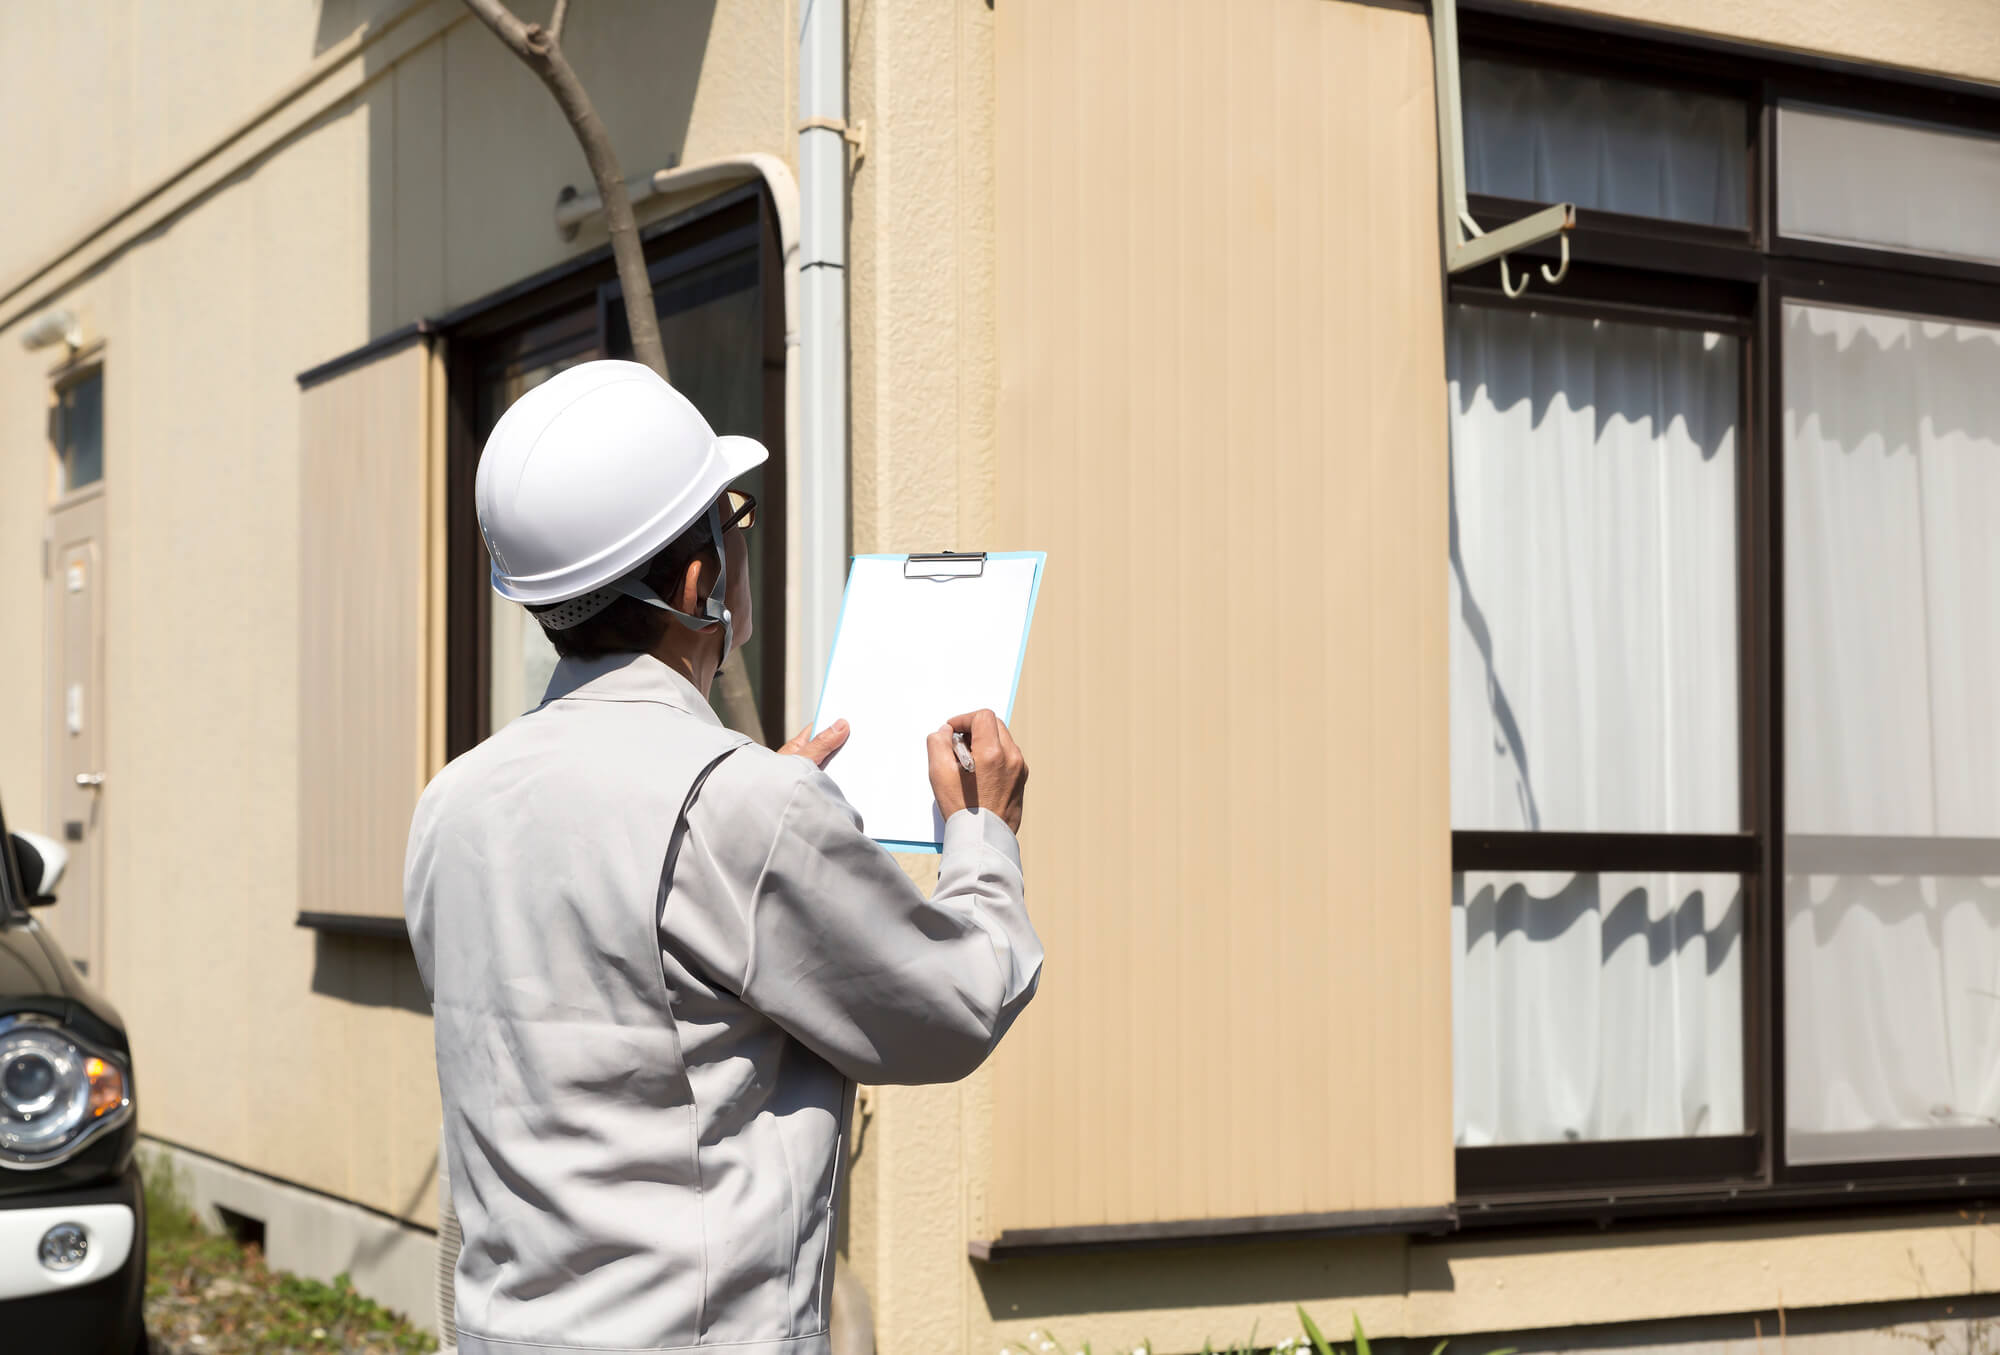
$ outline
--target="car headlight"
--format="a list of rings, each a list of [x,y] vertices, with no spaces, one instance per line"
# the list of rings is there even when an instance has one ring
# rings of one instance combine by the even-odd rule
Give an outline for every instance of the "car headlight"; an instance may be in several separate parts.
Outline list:
[[[120,1059],[94,1048],[48,1018],[23,1014],[0,1021],[0,1166],[41,1167],[65,1158],[106,1127],[124,1119],[131,1105],[129,1079]]]

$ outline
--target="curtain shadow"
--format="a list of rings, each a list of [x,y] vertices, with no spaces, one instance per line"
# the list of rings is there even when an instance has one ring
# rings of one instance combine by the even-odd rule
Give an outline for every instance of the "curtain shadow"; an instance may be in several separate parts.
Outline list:
[[[1456,413],[1463,419],[1483,397],[1499,413],[1528,403],[1532,425],[1539,430],[1559,397],[1575,409],[1587,398],[1596,440],[1602,443],[1613,419],[1653,427],[1655,440],[1677,423],[1707,461],[1733,447],[1738,413],[1739,351],[1735,337],[1546,313],[1460,305],[1454,307],[1450,380],[1456,389]],[[1479,347],[1476,379],[1467,380],[1462,351],[1468,343]]]
[[[1695,941],[1704,941],[1707,973],[1716,974],[1741,939],[1745,920],[1744,893],[1739,885],[1713,928],[1709,927],[1707,891],[1697,887],[1688,891],[1671,910],[1656,919],[1650,915],[1646,887],[1629,889],[1607,912],[1603,905],[1601,875],[1576,872],[1553,894],[1537,896],[1523,883],[1485,884],[1467,898],[1463,876],[1455,876],[1453,906],[1466,909],[1466,952],[1490,938],[1495,945],[1517,933],[1535,944],[1553,942],[1590,914],[1600,915],[1601,958],[1606,963],[1625,943],[1643,937],[1651,966],[1662,966]]]
[[[1810,421],[1819,441],[1851,456],[1865,446],[1882,445],[1889,456],[1916,455],[1922,446],[1959,437],[1990,444],[2000,437],[2000,397],[1995,391],[2000,364],[2000,330],[1864,312],[1845,337],[1833,329],[1815,333],[1810,312],[1797,308],[1786,313],[1783,340],[1785,415],[1788,428]]]
[[[1815,946],[1829,946],[1840,929],[1854,913],[1865,913],[1886,930],[1920,917],[1935,945],[1943,947],[1942,923],[1945,912],[1955,904],[1970,902],[2000,926],[2000,885],[1977,879],[1936,876],[1887,877],[1848,875],[1834,877],[1824,896],[1814,901],[1808,893],[1808,881],[1827,878],[1791,875],[1787,877],[1785,913],[1788,922],[1802,914],[1809,916]],[[1936,902],[1925,896],[1928,883]]]

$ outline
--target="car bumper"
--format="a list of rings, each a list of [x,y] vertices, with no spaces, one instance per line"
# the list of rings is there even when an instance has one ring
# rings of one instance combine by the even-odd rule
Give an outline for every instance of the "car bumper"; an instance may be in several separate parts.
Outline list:
[[[145,1261],[143,1196],[137,1166],[104,1185],[49,1194],[0,1197],[0,1332],[7,1332],[9,1349],[18,1336],[33,1339],[21,1348],[124,1355],[135,1348],[142,1325]],[[90,1242],[83,1263],[68,1272],[49,1271],[39,1260],[40,1241],[50,1228],[71,1222],[83,1228]]]

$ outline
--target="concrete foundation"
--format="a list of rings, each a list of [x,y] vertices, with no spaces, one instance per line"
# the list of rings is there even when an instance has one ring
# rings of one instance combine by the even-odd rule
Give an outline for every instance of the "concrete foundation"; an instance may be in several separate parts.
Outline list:
[[[436,1234],[347,1202],[244,1170],[227,1162],[147,1138],[141,1146],[142,1162],[170,1161],[194,1207],[208,1226],[221,1230],[245,1220],[262,1226],[265,1256],[272,1267],[327,1282],[346,1272],[356,1291],[407,1317],[413,1324],[435,1331]]]

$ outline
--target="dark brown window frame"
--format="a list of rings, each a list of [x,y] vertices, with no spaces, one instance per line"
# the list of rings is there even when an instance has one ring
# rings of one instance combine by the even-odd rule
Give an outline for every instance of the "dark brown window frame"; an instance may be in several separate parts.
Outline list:
[[[606,338],[612,307],[623,298],[608,245],[526,279],[431,322],[446,338],[448,403],[447,467],[446,754],[455,758],[485,738],[490,724],[489,562],[478,530],[473,493],[480,447],[477,438],[477,374],[494,344],[532,324],[591,310],[600,346]],[[723,193],[641,230],[654,284],[755,243],[758,249],[764,379],[762,440],[770,453],[759,509],[780,529],[765,536],[773,557],[784,564],[782,523],[786,520],[785,326],[783,264],[774,206],[761,186],[752,184]],[[786,657],[783,573],[778,574],[757,617],[765,724],[771,728],[774,709],[781,720]]]
[[[1497,263],[1450,280],[1447,301],[1729,332],[1743,340],[1738,485],[1739,705],[1744,831],[1735,835],[1453,832],[1453,870],[1673,870],[1738,873],[1744,881],[1745,1135],[1702,1138],[1459,1148],[1456,1153],[1460,1226],[1487,1226],[1884,1207],[2000,1199],[2000,1156],[1800,1166],[1784,1162],[1783,769],[1782,304],[1793,299],[2000,323],[2000,266],[1782,238],[1777,232],[1776,108],[1789,99],[1863,113],[1887,113],[1986,132],[2000,131],[2000,100],[1963,82],[1871,71],[1843,62],[1788,58],[1720,40],[1663,41],[1652,31],[1616,21],[1563,17],[1515,0],[1468,0],[1463,23],[1466,56],[1719,92],[1744,100],[1748,115],[1749,222],[1741,232],[1581,209],[1571,240],[1572,273],[1560,287],[1536,283],[1518,300],[1503,296]],[[2000,842],[1910,839],[1893,843],[1914,864],[2000,863]],[[1472,212],[1488,230],[1546,205],[1473,196]],[[1555,259],[1553,241],[1521,252],[1530,259]]]

